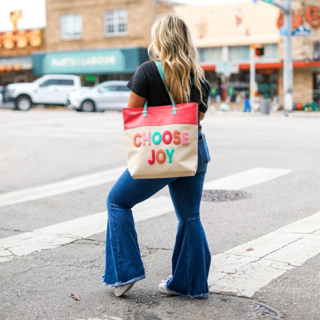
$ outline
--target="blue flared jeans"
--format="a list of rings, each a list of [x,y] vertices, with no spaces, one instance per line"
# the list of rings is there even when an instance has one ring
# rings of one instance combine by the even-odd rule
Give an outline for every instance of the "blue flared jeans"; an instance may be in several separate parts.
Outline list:
[[[200,205],[205,175],[210,157],[204,136],[200,132],[198,148],[198,166],[196,175],[191,177],[155,179],[133,179],[127,169],[112,188],[107,199],[108,219],[106,239],[106,266],[103,280],[106,285],[115,287],[131,283],[145,278],[145,272],[138,244],[134,221],[131,209],[137,204],[149,198],[163,188],[168,185],[178,221],[177,234],[172,259],[172,275],[166,283],[167,289],[179,295],[194,298],[207,298],[209,294],[207,281],[210,267],[211,257],[205,233],[200,220]]]

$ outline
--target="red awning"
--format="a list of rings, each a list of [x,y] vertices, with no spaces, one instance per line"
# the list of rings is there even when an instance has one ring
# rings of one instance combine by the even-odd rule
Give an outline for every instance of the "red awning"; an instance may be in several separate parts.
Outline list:
[[[294,68],[313,67],[320,67],[320,61],[295,61],[293,62],[293,66]],[[255,66],[256,69],[278,69],[283,68],[283,62],[276,62],[274,63],[256,63]],[[215,64],[202,64],[201,67],[205,70],[215,70]],[[244,64],[239,64],[239,69],[242,70],[250,70],[250,63],[242,63]]]

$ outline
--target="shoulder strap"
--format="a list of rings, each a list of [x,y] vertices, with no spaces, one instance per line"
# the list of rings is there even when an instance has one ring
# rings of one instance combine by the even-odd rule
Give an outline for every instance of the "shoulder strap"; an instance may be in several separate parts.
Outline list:
[[[177,113],[177,108],[175,103],[166,85],[165,80],[165,76],[163,67],[160,61],[154,61],[164,84],[167,91],[169,95],[173,108],[172,107],[173,115],[176,115]],[[142,111],[143,115],[143,117],[147,117],[147,103],[148,105],[147,99],[144,104],[144,110]]]
[[[173,114],[176,115],[176,105],[166,85],[165,80],[165,76],[163,67],[161,62],[159,61],[154,61],[156,65],[163,82],[168,93],[172,104],[173,106]]]

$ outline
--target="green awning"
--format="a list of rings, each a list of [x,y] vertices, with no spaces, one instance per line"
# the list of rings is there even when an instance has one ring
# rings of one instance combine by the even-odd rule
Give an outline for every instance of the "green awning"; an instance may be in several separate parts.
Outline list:
[[[147,48],[124,48],[122,49],[108,49],[88,50],[74,51],[33,53],[31,56],[33,65],[33,75],[56,74],[100,74],[123,73],[133,73],[140,64],[148,60]]]

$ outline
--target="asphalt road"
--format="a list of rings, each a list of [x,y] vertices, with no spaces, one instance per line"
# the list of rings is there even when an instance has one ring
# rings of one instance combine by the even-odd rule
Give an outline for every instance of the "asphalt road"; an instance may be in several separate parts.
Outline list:
[[[248,197],[236,201],[202,202],[201,215],[213,258],[210,285],[210,299],[202,300],[163,296],[156,290],[159,282],[171,275],[171,258],[176,229],[176,218],[168,202],[168,189],[162,190],[149,201],[149,209],[138,208],[136,212],[136,226],[147,278],[139,282],[123,298],[116,298],[110,288],[103,286],[101,279],[104,269],[105,222],[107,217],[105,199],[118,174],[126,164],[121,114],[117,112],[89,114],[50,109],[19,112],[0,109],[0,320],[43,319],[47,320],[104,319],[112,320],[127,319],[210,319],[224,320],[253,319],[258,313],[261,319],[277,319],[270,310],[252,304],[248,298],[273,307],[289,320],[320,320],[320,314],[320,139],[320,118],[316,116],[267,116],[244,114],[217,114],[210,111],[203,123],[212,158],[205,181],[215,183],[215,189],[236,190]],[[71,293],[81,297],[80,301],[73,300]]]

